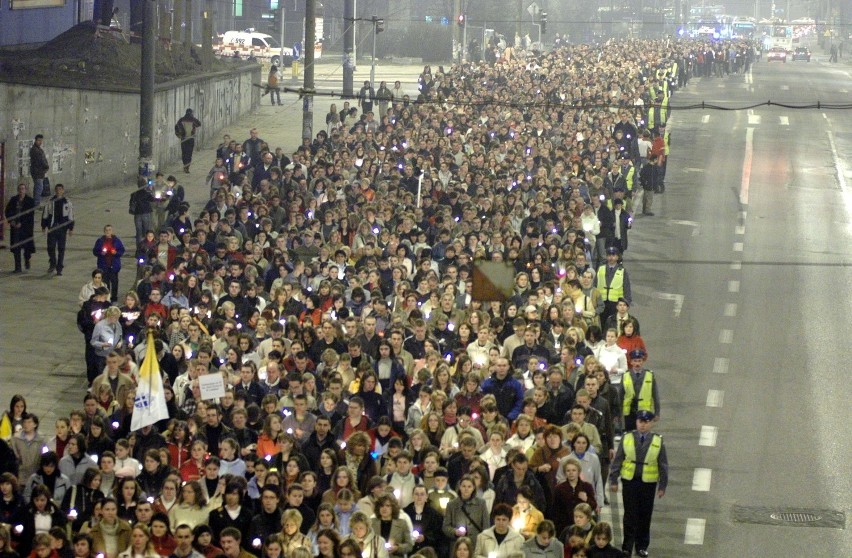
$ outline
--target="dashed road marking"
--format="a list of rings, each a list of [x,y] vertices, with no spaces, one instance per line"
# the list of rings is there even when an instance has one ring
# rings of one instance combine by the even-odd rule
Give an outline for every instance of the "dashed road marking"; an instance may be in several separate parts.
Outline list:
[[[743,168],[741,180],[741,187],[739,199],[741,205],[747,206],[749,201],[749,194],[750,178],[753,155],[753,144],[754,128],[750,127],[746,129],[746,141]],[[753,124],[752,119],[754,117],[758,119],[756,123],[759,124],[759,116],[749,114],[749,124]]]
[[[703,545],[705,532],[706,520],[699,518],[688,518],[687,520],[684,539],[684,544],[691,545]]]
[[[742,268],[742,262],[738,261],[736,261],[731,263],[730,268],[732,270],[741,270]],[[730,291],[733,292],[737,292],[735,291]],[[730,288],[730,284],[729,282],[729,286]]]
[[[726,303],[724,310],[724,317],[735,317],[737,314],[738,307],[737,303]]]
[[[708,113],[707,115],[703,115],[702,119],[702,123],[705,124],[709,123],[710,119],[710,115]]]
[[[719,335],[719,344],[731,344],[733,340],[733,330],[729,329],[721,329]]]
[[[716,357],[714,361],[713,373],[718,374],[724,374],[728,373],[729,369],[729,359],[724,357]]]
[[[724,399],[724,391],[712,389],[708,391],[706,402],[706,406],[712,408],[719,408],[723,407]]]
[[[735,242],[733,245],[733,251],[736,252],[742,252],[744,249],[744,243],[740,242]]]
[[[709,492],[712,478],[712,469],[706,468],[696,468],[694,471],[692,486],[692,491]]]
[[[703,425],[700,432],[699,441],[699,446],[708,447],[715,447],[716,445],[718,434],[718,428],[714,426]]]
[[[754,113],[753,109],[749,109],[748,112],[748,124],[751,125],[757,125],[761,123],[761,116],[759,115],[754,114]]]
[[[735,227],[735,235],[744,235],[745,233],[745,226],[743,225],[739,225]]]
[[[789,126],[789,117],[785,116],[781,116],[780,115],[779,120],[780,125],[785,126]]]
[[[728,291],[732,293],[735,293],[739,292],[740,288],[740,281],[736,280],[730,280],[728,283]]]

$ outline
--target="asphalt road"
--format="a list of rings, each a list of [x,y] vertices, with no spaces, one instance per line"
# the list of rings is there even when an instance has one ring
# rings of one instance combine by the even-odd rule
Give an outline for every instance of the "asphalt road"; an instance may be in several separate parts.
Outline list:
[[[674,148],[668,165],[667,192],[655,199],[655,217],[637,217],[625,262],[633,283],[640,286],[633,305],[650,351],[649,367],[659,373],[663,415],[656,429],[666,441],[671,469],[668,494],[656,504],[650,552],[652,556],[852,556],[852,538],[842,529],[752,524],[734,521],[734,506],[768,507],[775,511],[797,508],[850,512],[852,483],[846,474],[852,451],[846,428],[849,418],[843,335],[848,330],[852,279],[852,195],[846,182],[851,179],[852,127],[846,111],[800,110],[761,107],[750,111],[697,110],[673,112],[671,132]],[[848,66],[827,63],[827,57],[816,57],[812,63],[757,63],[750,74],[694,80],[672,100],[675,106],[704,101],[744,106],[769,100],[785,103],[846,102],[852,79]]]

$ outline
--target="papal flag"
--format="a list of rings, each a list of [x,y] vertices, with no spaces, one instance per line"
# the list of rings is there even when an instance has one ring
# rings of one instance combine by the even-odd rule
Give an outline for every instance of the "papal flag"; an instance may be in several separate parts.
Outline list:
[[[157,358],[153,333],[149,331],[147,335],[146,353],[139,372],[139,383],[137,387],[131,423],[131,430],[135,431],[169,417],[164,392],[162,379]]]

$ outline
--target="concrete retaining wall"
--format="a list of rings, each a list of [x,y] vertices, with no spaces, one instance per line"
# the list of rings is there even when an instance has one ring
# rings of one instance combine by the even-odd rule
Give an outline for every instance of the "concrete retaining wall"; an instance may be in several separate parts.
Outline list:
[[[137,174],[139,114],[139,95],[131,93],[82,90],[0,83],[0,140],[6,143],[5,177],[7,198],[14,194],[19,175],[29,178],[29,149],[36,133],[45,135],[45,148],[51,167],[48,175],[52,184],[61,183],[76,191],[133,183]],[[180,160],[180,148],[173,125],[191,107],[202,124],[195,145],[208,145],[217,140],[221,130],[258,106],[261,90],[251,85],[260,83],[261,71],[259,65],[239,71],[186,79],[158,85],[156,92],[154,161],[158,167]],[[209,160],[197,164],[210,165]]]

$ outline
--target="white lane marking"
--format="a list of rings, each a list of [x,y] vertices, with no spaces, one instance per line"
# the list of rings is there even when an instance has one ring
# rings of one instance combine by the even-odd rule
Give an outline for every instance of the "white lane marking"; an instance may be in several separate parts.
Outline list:
[[[741,262],[736,261],[731,263],[730,268],[732,270],[741,270],[742,268],[742,262]]]
[[[733,251],[736,252],[742,252],[744,249],[744,243],[740,242],[736,242],[733,246]]]
[[[717,439],[718,433],[718,428],[714,426],[703,425],[700,432],[699,441],[699,446],[708,447],[715,447]]]
[[[781,90],[788,91],[790,90],[790,87],[787,85],[782,85],[781,88]]]
[[[746,142],[744,159],[740,193],[740,201],[741,205],[748,205],[749,197],[750,178],[753,155],[753,142],[754,128],[746,128]],[[749,116],[750,122],[751,125],[751,116]]]
[[[743,225],[739,225],[735,227],[735,235],[744,235],[745,233],[745,226]]]
[[[847,187],[847,182],[842,161],[838,153],[833,132],[831,131],[827,131],[838,183],[841,190],[847,213],[848,218],[852,220],[852,192],[849,191]]]
[[[789,126],[789,117],[785,116],[780,116],[779,119],[780,125],[785,126]]]
[[[749,109],[748,112],[748,124],[751,125],[756,125],[761,123],[761,116],[759,115],[755,115],[753,111],[753,109]]]
[[[728,283],[728,291],[732,293],[734,293],[739,292],[740,288],[740,281],[736,280],[730,280]]]
[[[688,518],[687,520],[684,539],[684,544],[691,545],[703,545],[705,532],[706,520],[699,518]]]
[[[694,491],[709,492],[712,479],[712,469],[706,468],[695,468],[692,483],[692,490]]]
[[[847,93],[850,91],[847,89],[840,89],[839,92],[842,93]]]
[[[719,344],[731,344],[733,340],[733,330],[729,329],[721,329],[719,336]]]
[[[708,113],[707,115],[703,115],[702,119],[702,123],[705,124],[709,123],[710,119],[710,115]]]
[[[822,113],[823,118],[827,120],[828,120],[828,117],[826,113]]]
[[[737,314],[738,307],[737,303],[726,303],[724,310],[724,317],[735,317]]]
[[[700,233],[700,223],[695,221],[681,220],[669,220],[673,224],[680,225],[689,227],[692,229],[691,236],[698,236]]]
[[[747,218],[747,210],[742,210],[744,211],[740,211],[740,219],[744,224]]]
[[[720,390],[714,390],[712,389],[708,391],[706,402],[706,407],[716,408],[720,408],[723,406],[724,398],[724,391]]]
[[[714,361],[713,373],[720,374],[724,374],[728,373],[729,367],[729,359],[724,357],[716,357]]]
[[[684,295],[680,294],[657,292],[656,297],[662,300],[669,300],[674,302],[673,312],[673,316],[676,318],[680,317],[685,297]]]

